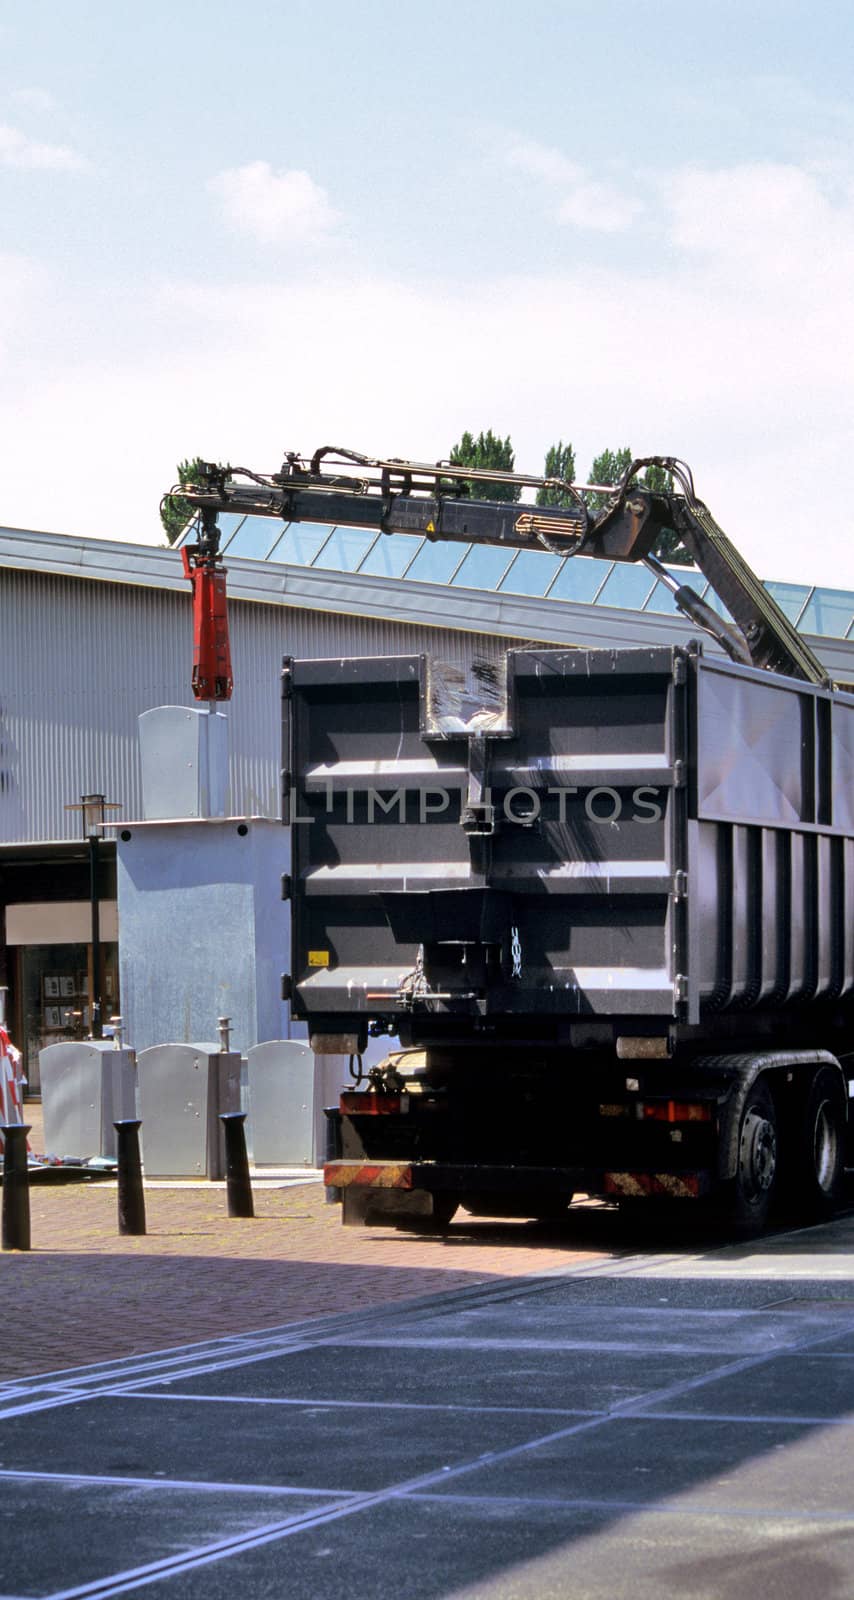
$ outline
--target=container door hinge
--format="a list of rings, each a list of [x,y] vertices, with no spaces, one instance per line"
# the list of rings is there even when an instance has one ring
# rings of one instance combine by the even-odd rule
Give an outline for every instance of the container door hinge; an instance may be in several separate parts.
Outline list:
[[[681,759],[677,759],[673,764],[673,777],[674,787],[678,789],[684,787],[686,782],[685,767],[685,762]]]
[[[293,995],[293,980],[291,974],[282,974],[281,981],[281,997],[282,1001],[287,1002],[291,1000]]]
[[[684,656],[680,654],[676,654],[673,661],[673,682],[677,685],[683,685],[687,679],[687,664]]]
[[[292,879],[290,873],[283,873],[281,876],[281,899],[288,902],[292,896]]]
[[[291,699],[293,692],[293,673],[291,661],[286,657],[281,672],[282,698],[287,699]]]
[[[673,989],[675,1002],[680,1005],[688,1002],[688,979],[686,975],[682,974],[677,974],[674,980]]]
[[[683,869],[678,869],[674,875],[674,901],[679,902],[687,899],[688,889],[688,873]]]

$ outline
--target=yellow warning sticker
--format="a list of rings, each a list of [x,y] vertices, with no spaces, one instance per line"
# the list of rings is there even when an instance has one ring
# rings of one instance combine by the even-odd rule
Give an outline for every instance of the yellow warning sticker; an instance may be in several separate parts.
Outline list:
[[[308,955],[308,963],[309,967],[328,967],[330,964],[330,952],[327,950],[309,950]]]

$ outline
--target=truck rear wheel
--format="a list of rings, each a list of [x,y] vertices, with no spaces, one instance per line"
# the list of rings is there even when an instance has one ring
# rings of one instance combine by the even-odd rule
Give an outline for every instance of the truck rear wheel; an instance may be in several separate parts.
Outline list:
[[[805,1199],[811,1212],[820,1214],[829,1210],[839,1198],[844,1175],[844,1151],[846,1131],[846,1107],[839,1075],[832,1066],[822,1066],[814,1074],[805,1105],[797,1179],[799,1199]]]
[[[760,1076],[747,1094],[739,1125],[737,1168],[735,1177],[728,1182],[723,1191],[721,1208],[728,1224],[738,1233],[748,1236],[761,1232],[766,1225],[776,1197],[779,1182],[777,1113],[773,1097],[766,1077]]]
[[[433,1213],[432,1220],[435,1226],[441,1229],[447,1227],[453,1219],[459,1207],[459,1200],[456,1194],[445,1192],[438,1192],[433,1194]]]

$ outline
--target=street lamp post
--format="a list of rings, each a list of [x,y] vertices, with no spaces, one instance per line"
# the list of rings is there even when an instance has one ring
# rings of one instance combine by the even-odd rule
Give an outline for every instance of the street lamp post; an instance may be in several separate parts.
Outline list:
[[[81,811],[84,837],[89,843],[89,884],[90,890],[92,975],[90,1001],[90,1025],[92,1038],[102,1038],[102,1016],[100,916],[100,897],[99,846],[107,809],[119,809],[118,804],[106,802],[103,794],[82,795],[80,805],[66,807]]]
[[[92,985],[90,1003],[90,1024],[92,1038],[102,1038],[101,956],[100,951],[100,916],[99,845],[105,810],[105,797],[101,794],[84,795],[81,802],[84,836],[88,839],[89,851],[89,876],[91,919]]]

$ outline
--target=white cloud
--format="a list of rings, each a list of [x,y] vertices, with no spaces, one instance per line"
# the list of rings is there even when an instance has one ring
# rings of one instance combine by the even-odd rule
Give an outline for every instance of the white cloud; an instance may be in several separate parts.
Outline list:
[[[316,184],[307,172],[296,169],[275,172],[268,162],[259,160],[240,167],[226,170],[209,180],[207,188],[219,198],[226,219],[232,227],[266,244],[311,244],[324,240],[340,220],[330,204],[325,190]]]
[[[506,159],[508,166],[553,185],[574,185],[584,179],[584,169],[564,156],[560,151],[532,140],[513,140],[507,148]]]
[[[456,282],[401,281],[364,267],[289,275],[288,282],[130,284],[135,317],[81,339],[84,309],[56,301],[62,280],[58,270],[53,293],[27,297],[20,261],[0,273],[0,344],[5,314],[3,282],[16,286],[6,322],[9,357],[0,367],[0,427],[7,459],[0,491],[0,523],[158,541],[157,505],[181,457],[196,454],[276,469],[286,448],[308,453],[329,439],[379,454],[438,459],[465,428],[491,427],[512,436],[520,466],[539,471],[545,450],[556,438],[572,439],[582,474],[600,449],[630,444],[638,453],[676,453],[692,464],[699,493],[760,575],[854,588],[854,541],[846,493],[852,450],[849,379],[854,365],[852,202],[827,196],[818,178],[802,169],[737,167],[724,172],[675,174],[668,185],[663,229],[672,251],[639,275],[634,264]],[[400,349],[403,339],[410,360],[403,365],[367,358],[366,350]],[[68,493],[95,450],[99,471],[87,477],[86,496]],[[127,479],[127,439],[144,440]]]
[[[517,139],[510,142],[505,149],[505,160],[510,167],[540,181],[549,191],[556,221],[582,229],[611,233],[626,230],[644,207],[637,195],[625,193],[615,185],[595,180],[583,166],[567,158],[559,150],[532,140]]]
[[[560,222],[608,233],[625,231],[644,207],[637,197],[626,195],[614,187],[605,184],[580,182],[561,201],[557,210],[557,217]]]
[[[688,169],[676,174],[665,186],[665,195],[671,210],[671,237],[677,246],[743,281],[765,276],[772,287],[785,277],[814,285],[829,272],[840,281],[850,277],[854,261],[854,198],[849,187],[825,188],[820,175],[795,165],[764,163],[714,170]]]
[[[87,159],[67,146],[45,143],[32,139],[21,131],[6,124],[0,124],[0,165],[15,168],[33,170],[78,171],[88,170],[90,164]]]

